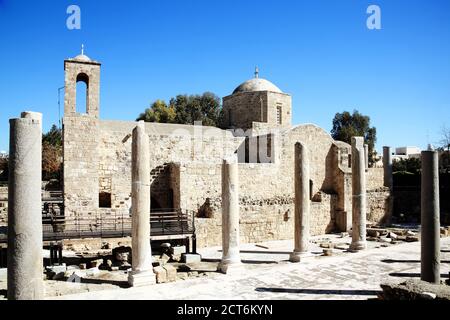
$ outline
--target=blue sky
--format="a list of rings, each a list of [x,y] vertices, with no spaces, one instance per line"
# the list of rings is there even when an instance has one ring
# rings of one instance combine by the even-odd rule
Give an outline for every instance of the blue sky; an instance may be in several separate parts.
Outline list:
[[[293,97],[293,123],[315,123],[329,131],[335,113],[355,109],[370,116],[378,131],[378,151],[384,145],[398,146],[415,145],[423,148],[439,140],[441,126],[450,124],[450,0],[371,0],[291,0],[240,0],[128,1],[46,0],[40,1],[0,0],[0,150],[8,150],[9,119],[19,116],[21,111],[28,110],[44,112],[44,131],[58,121],[58,88],[64,85],[63,59],[79,55],[81,42],[85,44],[85,54],[102,63],[101,86],[101,119],[134,120],[151,102],[159,98],[167,99],[177,94],[211,91],[222,97],[228,95],[242,82],[252,77],[255,65],[260,67],[260,76],[270,80]],[[381,7],[382,30],[368,30],[366,9],[371,3]],[[67,8],[71,3],[81,7],[81,30],[68,30],[66,26]]]

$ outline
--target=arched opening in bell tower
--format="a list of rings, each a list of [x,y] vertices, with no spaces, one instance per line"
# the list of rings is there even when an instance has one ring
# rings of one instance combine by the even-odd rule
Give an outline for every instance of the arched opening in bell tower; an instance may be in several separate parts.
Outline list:
[[[76,82],[76,99],[75,104],[77,114],[78,113],[87,113],[88,111],[89,97],[89,78],[85,73],[81,73],[77,75]]]

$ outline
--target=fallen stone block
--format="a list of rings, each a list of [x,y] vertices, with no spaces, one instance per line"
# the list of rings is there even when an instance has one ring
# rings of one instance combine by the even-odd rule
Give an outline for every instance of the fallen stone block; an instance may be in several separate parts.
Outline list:
[[[198,254],[188,254],[184,253],[186,254],[182,254],[182,262],[187,263],[197,263],[201,262],[201,256]]]
[[[388,236],[390,237],[388,238],[394,239],[398,239],[398,235],[396,233],[392,232],[390,232]]]
[[[132,250],[131,247],[125,246],[119,246],[121,247],[114,248],[112,251],[113,258],[117,261],[122,262],[126,262],[130,261],[130,258]]]
[[[159,263],[160,261],[161,265],[165,265],[170,259],[170,257],[168,255],[164,254],[162,254],[159,259]]]
[[[167,282],[172,282],[176,281],[177,277],[177,272],[176,268],[171,265],[167,264],[162,267],[164,268],[166,272],[166,276]]]
[[[165,283],[167,280],[167,273],[165,269],[163,267],[159,266],[153,268],[153,272],[155,273],[156,277],[156,281],[158,284],[161,283]]]
[[[324,256],[332,256],[333,254],[333,249],[323,249],[323,252]]]
[[[172,247],[171,253],[175,256],[180,256],[184,253],[186,253],[186,247],[184,246],[175,246],[177,247]]]
[[[391,243],[392,241],[392,239],[391,238],[387,238],[381,237],[383,238],[379,238],[378,241],[384,243]]]
[[[93,268],[99,268],[103,263],[103,259],[98,259],[90,261],[90,267]]]
[[[100,272],[100,270],[96,267],[92,268],[91,268],[86,271],[86,275],[91,277],[94,276],[98,275]]]
[[[330,248],[334,248],[334,244],[330,242],[324,242],[323,244],[322,242],[319,246],[322,248],[328,248],[326,249]]]
[[[339,244],[335,246],[335,249],[344,250],[350,249],[349,248],[349,246],[345,244]]]
[[[385,300],[441,300],[450,301],[450,287],[443,285],[433,284],[423,281],[416,279],[412,280],[408,280],[399,284],[391,283],[385,283],[380,285],[383,291],[379,296],[380,299]]]
[[[419,237],[417,236],[406,236],[406,242],[417,242],[419,241]]]
[[[367,229],[367,236],[369,237],[378,238],[380,236],[380,232],[372,229]]]
[[[65,273],[67,270],[67,268],[65,264],[61,264],[63,265],[55,265],[46,267],[46,269],[47,279],[52,280],[60,280],[64,279]]]
[[[87,269],[87,264],[85,263],[81,263],[80,265],[79,263],[79,267],[82,271],[83,270]]]

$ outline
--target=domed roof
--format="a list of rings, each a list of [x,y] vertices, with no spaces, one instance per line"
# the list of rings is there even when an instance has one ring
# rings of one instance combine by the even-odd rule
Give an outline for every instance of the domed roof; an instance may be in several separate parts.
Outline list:
[[[259,78],[255,78],[247,81],[238,86],[234,91],[233,94],[244,92],[270,91],[273,92],[282,93],[282,91],[275,85],[269,81],[265,79]]]
[[[92,60],[87,56],[83,54],[81,54],[79,55],[74,58],[73,59],[73,60],[85,62],[91,62]]]
[[[258,67],[256,67],[255,72],[255,78],[249,80],[245,82],[240,85],[234,90],[233,94],[235,94],[243,92],[249,92],[268,91],[280,93],[282,93],[282,91],[275,85],[269,81],[265,79],[261,78],[259,78],[259,71]]]

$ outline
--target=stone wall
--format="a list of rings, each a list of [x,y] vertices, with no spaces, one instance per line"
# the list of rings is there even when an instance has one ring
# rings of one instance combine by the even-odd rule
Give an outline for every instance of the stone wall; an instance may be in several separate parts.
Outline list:
[[[8,209],[8,204],[7,200],[8,196],[8,187],[0,187],[0,226],[3,226],[7,225]]]
[[[372,222],[381,223],[385,223],[388,218],[389,199],[390,193],[389,188],[378,188],[380,189],[369,191],[367,193],[367,220]]]
[[[379,189],[379,188],[384,186],[384,169],[382,168],[369,168],[366,173],[366,176],[367,190],[374,190]]]
[[[225,124],[232,128],[239,128],[245,131],[253,128],[253,122],[260,122],[268,124],[272,128],[277,127],[286,129],[291,127],[292,97],[288,94],[264,91],[258,92],[243,92],[228,96],[223,98],[223,104]],[[277,121],[277,107],[281,107],[281,125]]]
[[[316,235],[338,230],[337,214],[344,209],[351,207],[351,171],[348,153],[349,145],[334,141],[328,133],[314,125],[301,125],[288,130],[280,130],[271,132],[273,163],[239,163],[241,230],[242,242],[256,242],[280,239],[292,239],[294,227],[294,145],[300,141],[307,146],[310,163],[311,195],[311,234]],[[198,214],[207,207],[212,214],[212,218],[196,218],[198,246],[221,245],[221,169],[223,158],[230,156],[243,144],[245,137],[233,137],[231,132],[209,127],[145,123],[151,149],[151,193],[154,209],[168,207],[181,208]],[[131,202],[131,134],[136,122],[103,121],[87,116],[65,117],[65,195],[67,212],[98,219],[105,216],[118,221],[123,218],[129,219]],[[386,192],[379,192],[377,187],[369,196],[369,216],[374,219],[382,218]],[[111,208],[99,208],[99,192],[111,195]],[[376,188],[382,179],[382,170],[369,171],[372,176],[371,187]]]
[[[252,202],[245,198],[240,197],[240,237],[241,243],[254,243],[275,240],[288,240],[294,238],[294,199],[287,197]],[[320,202],[311,202],[311,227],[310,231],[312,235],[320,235],[332,231],[334,223],[332,218],[334,210],[333,207],[336,199],[335,195],[322,194]],[[220,204],[214,205],[215,211],[213,217],[209,219],[205,218],[196,218],[197,242],[198,247],[218,246],[221,245],[221,211],[216,209]]]

